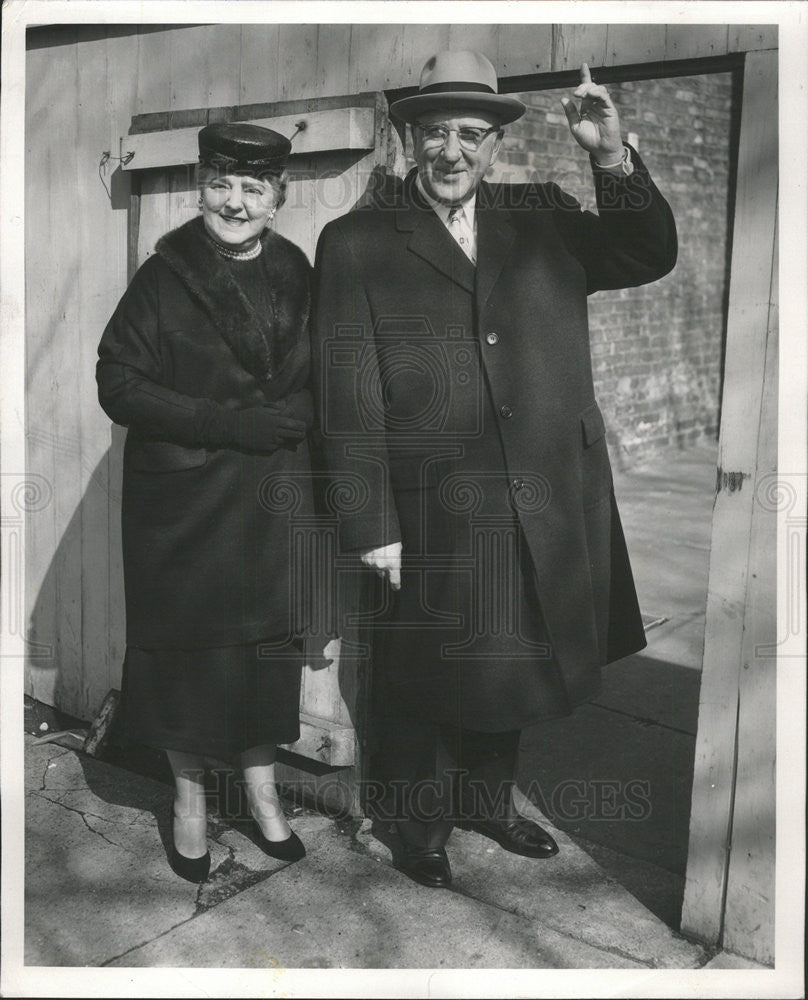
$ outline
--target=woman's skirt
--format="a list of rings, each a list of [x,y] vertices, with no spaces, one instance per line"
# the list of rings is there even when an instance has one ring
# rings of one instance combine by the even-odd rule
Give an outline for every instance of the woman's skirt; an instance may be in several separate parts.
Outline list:
[[[146,649],[129,646],[124,659],[119,737],[123,741],[230,761],[245,750],[267,744],[288,744],[299,739],[299,706],[303,644],[270,639],[251,644],[199,649]]]

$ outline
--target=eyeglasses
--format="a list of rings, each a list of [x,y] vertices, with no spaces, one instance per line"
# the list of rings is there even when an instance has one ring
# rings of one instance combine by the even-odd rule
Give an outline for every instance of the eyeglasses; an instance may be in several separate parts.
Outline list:
[[[422,135],[424,146],[433,148],[442,146],[447,142],[451,132],[456,132],[460,146],[471,151],[476,151],[487,136],[492,133],[500,131],[500,126],[496,126],[486,129],[472,127],[450,128],[442,124],[433,124],[425,125],[417,124],[416,127]]]

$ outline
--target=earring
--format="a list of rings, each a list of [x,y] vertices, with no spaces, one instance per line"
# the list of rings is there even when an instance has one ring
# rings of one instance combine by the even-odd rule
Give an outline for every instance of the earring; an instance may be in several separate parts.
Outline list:
[[[203,206],[203,202],[201,198],[201,196],[198,200],[197,205],[198,203],[198,208],[201,210]]]

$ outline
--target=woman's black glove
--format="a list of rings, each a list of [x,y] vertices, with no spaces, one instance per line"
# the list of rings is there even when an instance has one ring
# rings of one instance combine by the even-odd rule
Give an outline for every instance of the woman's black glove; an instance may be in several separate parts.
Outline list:
[[[132,367],[109,361],[99,362],[97,373],[100,403],[113,421],[154,439],[171,441],[188,447],[227,448],[269,454],[281,447],[293,449],[306,437],[311,397],[305,389],[273,404],[238,410],[228,408],[210,399],[189,397],[152,381]]]
[[[304,388],[266,405],[272,408],[276,408],[279,412],[303,422],[308,430],[314,426],[315,418],[314,405],[312,395],[309,389]]]
[[[282,447],[292,449],[306,437],[307,429],[304,422],[271,405],[237,410],[220,410],[219,419],[212,422],[208,429],[208,438],[212,444],[236,448],[245,451],[269,454]]]

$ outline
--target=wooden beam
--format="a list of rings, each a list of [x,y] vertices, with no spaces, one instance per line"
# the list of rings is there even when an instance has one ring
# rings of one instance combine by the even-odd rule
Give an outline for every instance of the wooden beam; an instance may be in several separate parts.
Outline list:
[[[519,73],[544,73],[551,71],[553,42],[553,29],[551,24],[537,25],[513,24],[501,24],[498,30],[498,49],[496,66],[499,77],[507,77]]]
[[[120,691],[116,689],[110,689],[104,699],[97,715],[90,727],[83,744],[83,752],[91,756],[98,756],[99,752],[107,737],[113,722],[118,712],[120,701]]]
[[[728,27],[724,25],[715,25],[701,24],[697,25],[673,24],[666,27],[666,47],[665,58],[672,60],[709,57],[724,55],[728,50]]]
[[[354,729],[350,726],[342,725],[301,713],[300,718],[300,738],[296,742],[282,746],[285,750],[333,767],[341,767],[354,765],[356,755],[356,739]]]
[[[688,861],[681,930],[710,944],[718,944],[722,934],[736,780],[738,717],[749,709],[741,706],[741,680],[750,579],[758,572],[756,548],[750,548],[756,476],[758,472],[758,437],[777,416],[762,407],[769,323],[777,199],[777,52],[759,52],[746,56],[740,131],[725,370],[716,496],[713,517],[702,679],[692,798]],[[764,722],[758,740],[775,739]]]
[[[361,788],[358,776],[358,767],[331,768],[317,764],[281,748],[275,766],[276,779],[283,793],[296,801],[329,815],[361,817],[363,813]]]
[[[771,24],[746,24],[730,26],[728,33],[728,49],[732,52],[777,49],[779,28],[777,23]]]
[[[291,135],[300,121],[306,121],[306,129],[294,136],[293,155],[308,155],[327,151],[372,149],[374,145],[374,109],[351,107],[324,111],[310,112],[271,118],[253,119],[251,123],[272,129],[284,135]],[[159,168],[195,163],[198,157],[197,138],[199,127],[190,127],[134,134],[123,137],[124,150],[135,154],[123,167],[125,171]]]
[[[607,49],[606,45],[608,25],[604,24],[582,24],[578,25],[553,25],[552,71],[578,70],[584,60],[594,70],[607,64]]]
[[[740,679],[736,774],[731,843],[722,944],[725,949],[766,965],[774,965],[775,883],[776,745],[776,615],[777,507],[765,485],[772,482],[778,466],[777,455],[777,257],[775,232],[775,260],[772,273],[772,291],[766,350],[764,389],[750,545],[750,574],[747,588]]]
[[[324,639],[317,640],[306,638],[306,653],[302,675],[300,711],[313,717],[353,728],[350,706],[354,704],[356,693],[356,670],[340,670],[341,640],[333,637],[326,643]]]
[[[642,62],[656,62],[666,59],[666,49],[667,27],[663,24],[614,24],[607,27],[606,65],[613,66]]]
[[[141,209],[140,202],[141,195],[140,178],[136,173],[132,178],[128,212],[127,243],[127,280],[131,281],[140,263],[138,258],[139,236],[139,230]]]

